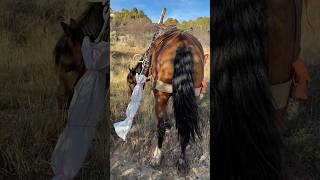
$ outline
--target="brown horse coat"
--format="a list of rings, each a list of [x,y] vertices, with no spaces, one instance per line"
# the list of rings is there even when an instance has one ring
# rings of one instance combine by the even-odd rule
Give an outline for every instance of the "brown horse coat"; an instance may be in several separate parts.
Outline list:
[[[272,89],[273,95],[278,106],[279,110],[278,110],[280,117],[283,116],[290,94],[290,90],[292,86],[292,82],[294,71],[292,65],[295,60],[299,59],[301,39],[301,24],[302,4],[302,0],[270,0],[267,4],[267,14],[268,35],[269,63],[269,78],[272,84]]]
[[[301,22],[302,4],[302,0],[270,0],[268,4],[268,30],[269,36],[268,40],[269,48],[269,75],[272,84],[277,84],[285,82],[291,79],[292,75],[292,67],[291,65],[293,61],[299,58],[301,39]]]
[[[154,152],[151,162],[155,166],[160,165],[161,159],[161,150],[163,141],[165,136],[166,128],[168,128],[168,122],[167,109],[168,101],[172,96],[175,119],[180,141],[181,153],[177,165],[180,172],[188,171],[188,163],[186,159],[186,148],[189,142],[190,138],[201,137],[201,132],[199,126],[197,95],[197,89],[200,89],[204,76],[204,63],[205,58],[202,46],[196,38],[187,32],[174,29],[155,39],[154,43],[148,54],[151,65],[146,74],[146,76],[152,76],[153,82],[153,92],[155,99],[155,112],[157,120],[157,124],[158,144]],[[132,91],[132,86],[134,83],[134,76],[137,71],[138,64],[134,71],[130,70],[127,79],[129,87],[129,92]],[[159,81],[170,90],[162,89],[156,86]],[[195,94],[192,90],[195,89]],[[139,64],[142,66],[143,62]]]
[[[189,33],[185,31],[179,30],[174,30],[172,33],[166,34],[159,37],[155,40],[155,46],[151,50],[150,56],[151,60],[151,67],[149,71],[149,75],[152,75],[154,81],[153,87],[156,87],[157,80],[164,84],[165,87],[172,84],[173,75],[174,71],[173,65],[173,61],[176,55],[177,48],[184,47],[190,49],[193,55],[194,71],[194,82],[195,88],[201,88],[201,83],[204,77],[204,58],[205,60],[203,49],[199,41],[193,36]]]

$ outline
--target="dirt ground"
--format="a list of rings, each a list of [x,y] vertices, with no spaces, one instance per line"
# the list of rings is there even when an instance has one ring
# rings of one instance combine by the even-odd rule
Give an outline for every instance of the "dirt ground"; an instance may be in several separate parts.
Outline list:
[[[301,57],[306,64],[311,77],[311,82],[308,91],[309,100],[303,102],[291,99],[288,109],[288,115],[282,127],[284,150],[283,148],[284,167],[292,180],[316,180],[320,179],[320,32],[320,1],[316,0],[304,0],[304,6],[302,18]]]
[[[201,123],[201,128],[204,134],[204,141],[200,142],[191,143],[187,150],[187,154],[190,164],[191,170],[187,176],[182,176],[177,173],[177,168],[176,164],[180,151],[180,147],[176,130],[173,126],[166,134],[166,139],[163,146],[163,157],[161,166],[154,168],[150,166],[150,159],[157,142],[156,133],[156,119],[149,119],[154,124],[144,137],[141,133],[141,126],[137,123],[141,123],[142,120],[137,118],[132,130],[130,132],[127,142],[123,142],[122,140],[112,138],[110,162],[111,179],[190,179],[210,179],[210,159],[208,139],[209,109],[208,110],[209,97],[206,97],[200,104],[200,113],[203,117],[200,119]]]
[[[287,118],[284,122],[282,129],[284,148],[283,159],[284,157],[284,166],[289,176],[298,180],[316,180],[320,179],[320,77],[320,65],[307,65],[312,79],[308,92],[309,100],[304,102],[292,100],[288,108],[288,114]]]

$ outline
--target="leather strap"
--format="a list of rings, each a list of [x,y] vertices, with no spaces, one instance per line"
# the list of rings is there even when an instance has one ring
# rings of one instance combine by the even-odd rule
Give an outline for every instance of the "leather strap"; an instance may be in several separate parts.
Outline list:
[[[287,105],[290,93],[290,91],[292,84],[292,79],[290,79],[290,80],[284,83],[273,85],[271,87],[272,93],[274,100],[273,102],[276,109],[280,109],[286,107]]]

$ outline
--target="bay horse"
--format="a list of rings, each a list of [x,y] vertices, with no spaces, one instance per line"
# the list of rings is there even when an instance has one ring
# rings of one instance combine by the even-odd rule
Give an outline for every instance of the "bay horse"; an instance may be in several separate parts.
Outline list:
[[[64,33],[59,39],[56,44],[54,50],[55,66],[59,81],[58,86],[58,103],[60,108],[68,108],[72,98],[73,94],[74,88],[77,83],[86,71],[81,51],[81,47],[84,36],[89,36],[90,40],[93,42],[98,36],[104,24],[103,13],[104,6],[101,3],[88,3],[88,8],[81,14],[77,20],[70,18],[70,25],[65,22],[60,22],[62,28]],[[101,40],[108,42],[109,35],[108,28],[104,31]],[[109,86],[109,73],[107,73],[107,85],[106,90]],[[110,7],[107,3],[105,6]]]
[[[153,154],[151,163],[154,167],[160,165],[162,156],[161,150],[166,130],[169,126],[166,108],[169,98],[173,97],[173,106],[176,124],[178,131],[180,141],[181,151],[180,157],[177,164],[179,172],[186,173],[189,167],[186,157],[186,148],[191,137],[194,141],[196,137],[201,138],[201,132],[199,128],[197,98],[200,94],[195,91],[200,88],[204,77],[204,55],[202,46],[198,40],[192,35],[187,32],[180,30],[174,30],[155,39],[154,44],[149,52],[149,57],[151,60],[151,66],[148,72],[147,76],[152,76],[153,92],[155,99],[155,112],[157,120],[157,132],[158,142]],[[142,67],[142,63],[138,63],[133,69],[128,69],[130,70],[127,77],[128,91],[131,94],[136,83],[135,77],[136,73],[141,73]]]
[[[213,158],[213,179],[249,180],[253,179],[266,180],[278,180],[286,178],[282,168],[281,145],[281,139],[279,131],[279,125],[284,116],[294,73],[291,63],[299,59],[300,45],[302,0],[226,0],[224,1],[214,1],[212,6],[213,18],[212,48],[214,53],[211,83],[213,96],[211,96],[213,120],[213,129],[212,140],[213,150],[211,154]],[[281,105],[277,104],[280,98],[284,98]]]

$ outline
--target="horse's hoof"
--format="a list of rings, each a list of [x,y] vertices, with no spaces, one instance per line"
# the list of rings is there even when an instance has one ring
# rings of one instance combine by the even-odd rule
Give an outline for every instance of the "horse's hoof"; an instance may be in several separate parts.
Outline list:
[[[153,156],[151,160],[151,165],[152,167],[156,167],[160,166],[162,157],[162,155],[161,151],[157,146],[153,154]]]
[[[189,166],[186,160],[187,159],[181,158],[180,157],[177,164],[178,168],[178,172],[182,174],[183,175],[187,175],[189,171]]]
[[[172,122],[167,122],[169,121],[165,122],[165,127],[168,131],[169,130],[172,128]]]

